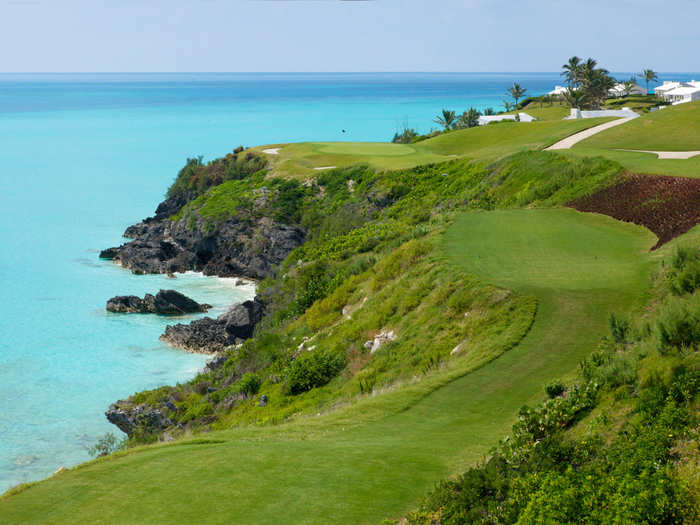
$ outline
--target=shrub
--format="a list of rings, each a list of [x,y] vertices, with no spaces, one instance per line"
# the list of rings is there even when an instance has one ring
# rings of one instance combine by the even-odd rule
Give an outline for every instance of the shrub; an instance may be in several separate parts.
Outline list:
[[[266,167],[267,161],[260,155],[249,151],[243,152],[241,148],[234,152],[206,164],[203,161],[203,157],[188,158],[185,165],[178,174],[175,181],[167,191],[167,198],[182,196],[190,192],[200,195],[209,188],[230,180],[240,180],[260,171]]]
[[[619,343],[623,343],[627,342],[627,337],[629,333],[630,329],[630,322],[626,319],[618,318],[615,314],[611,314],[609,318],[609,326],[611,334],[615,342]]]
[[[187,410],[179,422],[184,423],[199,419],[205,416],[210,415],[214,413],[214,407],[210,403],[206,402],[199,402],[199,403],[191,405]]]
[[[238,391],[243,394],[247,396],[251,396],[255,395],[259,391],[261,384],[261,380],[258,374],[254,373],[246,373],[238,382]]]
[[[687,247],[678,247],[673,257],[671,267],[667,274],[667,280],[669,287],[673,294],[677,295],[690,294],[700,288],[700,249],[696,249]]]
[[[700,293],[695,293],[688,299],[675,298],[668,301],[661,310],[657,321],[658,347],[662,353],[672,349],[681,350],[697,348],[700,338]]]
[[[326,384],[342,370],[346,364],[346,358],[338,353],[323,349],[314,352],[310,352],[303,354],[291,363],[287,370],[285,388],[286,393],[296,395]]]
[[[98,439],[94,446],[88,447],[88,453],[94,457],[99,457],[108,455],[116,451],[125,449],[127,444],[127,439],[118,440],[114,434],[110,432],[108,432]]]
[[[545,386],[545,391],[549,398],[552,399],[559,396],[565,392],[566,388],[564,384],[558,380],[554,382],[550,383]]]
[[[419,136],[415,129],[405,127],[401,133],[396,132],[394,136],[392,141],[393,143],[408,144],[410,143]]]

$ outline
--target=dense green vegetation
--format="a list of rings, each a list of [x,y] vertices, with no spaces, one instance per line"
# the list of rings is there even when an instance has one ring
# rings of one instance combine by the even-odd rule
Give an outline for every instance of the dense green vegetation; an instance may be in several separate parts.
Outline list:
[[[235,151],[205,164],[202,157],[188,158],[185,165],[179,172],[175,181],[167,191],[167,198],[181,197],[189,194],[200,195],[210,188],[226,181],[242,179],[263,169],[266,165],[266,160],[259,155],[249,151],[245,152],[242,147],[238,147]]]

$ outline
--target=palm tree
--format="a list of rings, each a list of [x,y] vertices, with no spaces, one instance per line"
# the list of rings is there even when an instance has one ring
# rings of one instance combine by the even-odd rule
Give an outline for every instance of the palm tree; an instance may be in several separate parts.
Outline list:
[[[631,79],[625,82],[624,82],[623,86],[624,88],[625,96],[629,96],[636,85],[636,79],[637,78],[633,77]]]
[[[508,89],[506,94],[511,96],[515,102],[514,106],[516,111],[518,108],[518,100],[523,97],[527,90],[526,88],[522,88],[519,84],[514,82],[512,86]]]
[[[644,77],[646,84],[646,89],[648,95],[649,93],[649,82],[658,82],[658,76],[656,72],[655,72],[651,69],[644,69],[642,72],[642,76]]]
[[[561,75],[566,77],[569,87],[570,88],[575,85],[578,81],[579,70],[581,65],[581,59],[576,56],[572,56],[567,63],[562,66],[563,71],[562,71]]]
[[[609,71],[603,68],[595,68],[596,62],[590,58],[584,65],[582,69],[581,84],[580,90],[585,94],[584,103],[598,109],[603,101],[607,98],[611,89],[618,83],[609,75]]]
[[[495,115],[495,113],[494,108],[490,107],[489,107],[484,110],[483,114],[487,116],[494,115]]]
[[[586,98],[586,93],[581,89],[567,89],[563,94],[563,98],[571,108],[581,109],[583,105]]]
[[[443,109],[442,114],[438,116],[432,121],[444,127],[446,131],[452,127],[455,122],[456,116],[455,111]]]
[[[596,60],[589,57],[582,65],[581,63],[581,68],[584,72],[587,71],[589,72],[595,70],[597,65],[597,61]]]
[[[477,110],[472,107],[467,111],[463,112],[458,118],[455,127],[462,128],[468,128],[475,127],[479,125],[479,118],[481,115]]]

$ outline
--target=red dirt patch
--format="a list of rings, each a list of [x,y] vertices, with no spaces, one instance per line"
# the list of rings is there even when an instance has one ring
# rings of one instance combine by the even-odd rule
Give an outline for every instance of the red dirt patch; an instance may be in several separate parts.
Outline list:
[[[646,227],[658,236],[658,241],[652,250],[656,249],[667,242],[684,233],[700,222],[700,179],[664,176],[625,174],[616,184],[588,196],[570,202],[568,206],[583,212],[601,213],[622,221],[634,223]]]

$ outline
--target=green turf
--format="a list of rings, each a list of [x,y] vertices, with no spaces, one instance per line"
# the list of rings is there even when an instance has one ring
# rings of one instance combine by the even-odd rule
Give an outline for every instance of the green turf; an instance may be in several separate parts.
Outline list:
[[[537,102],[533,102],[519,111],[525,113],[541,121],[560,121],[570,114],[570,107],[564,103],[554,102],[553,104],[547,103],[541,104]],[[508,114],[514,114],[512,112]]]
[[[436,390],[399,412],[411,387],[367,399],[392,414],[370,423],[343,430],[341,412],[277,427],[216,432],[206,436],[208,440],[136,449],[120,457],[92,463],[45,481],[0,502],[0,523],[348,523],[378,523],[383,517],[403,514],[438,480],[478,460],[508,430],[520,405],[542,397],[542,383],[572,371],[581,357],[589,352],[605,328],[607,312],[626,310],[641,301],[654,257],[646,252],[656,239],[647,230],[602,216],[560,209],[475,212],[460,215],[444,236],[444,257],[483,279],[536,295],[540,304],[535,323],[522,343],[492,362]],[[362,403],[351,409],[363,414]]]
[[[448,155],[466,156],[478,160],[495,160],[519,151],[542,149],[570,135],[609,120],[610,119],[589,119],[585,120],[525,122],[518,123],[509,121],[490,124],[485,126],[452,132],[415,144],[417,148],[437,154]]]
[[[694,177],[700,177],[700,156],[688,159],[659,159],[655,154],[624,151],[609,149],[596,149],[577,145],[570,150],[559,150],[559,153],[582,157],[592,157],[601,156],[618,162],[629,171],[634,173]],[[584,140],[581,144],[588,143]]]
[[[580,143],[576,147],[595,149],[627,149],[661,151],[700,151],[700,101],[671,106],[659,111],[643,115],[639,118],[620,126],[615,127],[598,134]]]
[[[253,148],[258,151],[275,147],[279,148],[279,155],[269,155],[273,173],[284,176],[305,177],[319,173],[314,168],[345,167],[359,163],[365,163],[379,169],[403,169],[425,164],[445,161],[455,157],[467,157],[481,161],[492,161],[522,150],[537,150],[542,149],[567,136],[610,119],[587,119],[567,121],[547,121],[527,123],[505,122],[447,133],[415,144],[367,143],[348,142],[336,143],[302,143],[270,145]]]

